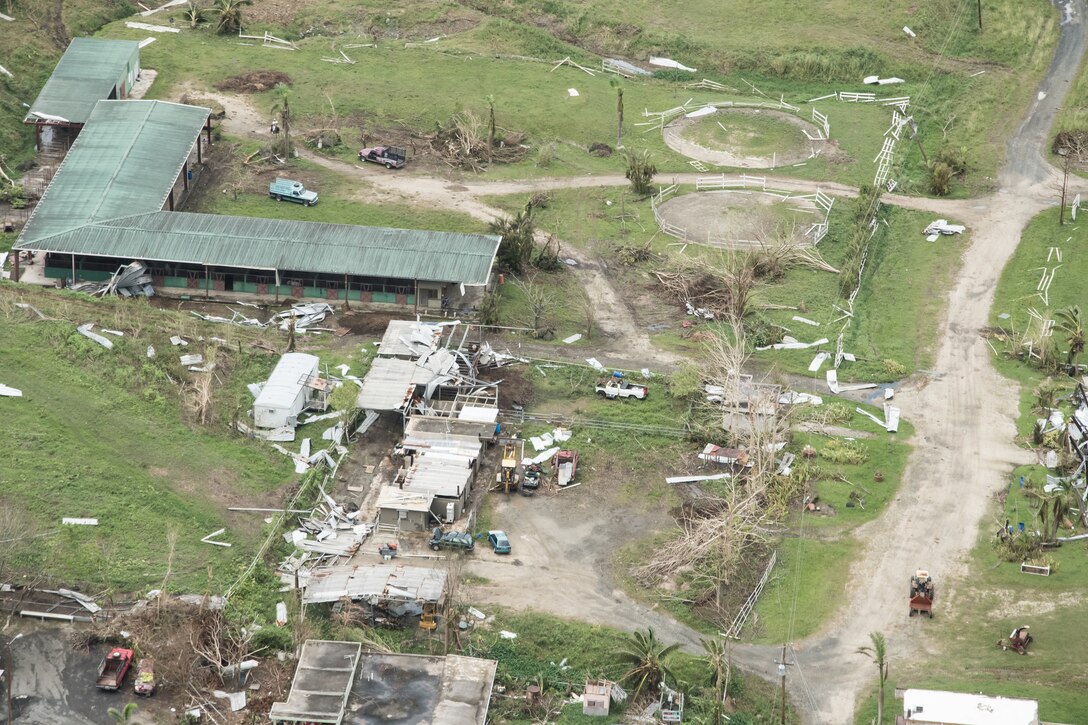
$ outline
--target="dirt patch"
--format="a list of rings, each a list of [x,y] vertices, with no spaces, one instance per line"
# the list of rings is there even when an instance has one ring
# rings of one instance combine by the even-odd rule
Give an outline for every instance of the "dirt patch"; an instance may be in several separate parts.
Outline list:
[[[803,161],[817,150],[827,154],[835,144],[830,141],[809,141],[801,130],[806,130],[813,136],[822,131],[813,124],[792,114],[774,110],[733,108],[735,109],[718,109],[718,114],[769,115],[776,119],[798,126],[796,145],[782,149],[772,156],[757,156],[745,154],[743,149],[711,149],[685,137],[685,133],[698,123],[705,121],[705,117],[691,119],[683,117],[663,128],[663,138],[666,144],[675,151],[685,156],[715,165],[742,168],[773,168]]]
[[[392,313],[353,312],[341,315],[337,320],[339,326],[347,328],[354,335],[378,337],[383,335],[389,322],[395,319],[400,319],[405,316]]]
[[[245,9],[246,25],[269,25],[282,28],[288,27],[293,24],[300,10],[305,7],[305,3],[300,3],[296,0],[262,0]]]
[[[270,90],[279,84],[292,85],[292,78],[285,73],[279,71],[261,70],[227,78],[215,84],[215,88],[221,91],[243,93],[258,93]]]
[[[481,370],[478,376],[480,380],[488,382],[503,381],[498,387],[499,407],[504,410],[509,410],[513,408],[514,404],[527,405],[532,402],[534,393],[533,386],[524,367],[515,365],[501,368],[496,368]]]
[[[403,37],[408,40],[429,39],[434,37],[449,36],[470,31],[480,24],[480,20],[471,18],[459,17],[449,17],[415,25],[404,31]]]
[[[727,191],[689,193],[671,198],[658,208],[661,218],[685,232],[685,239],[704,242],[711,240],[729,245],[757,241],[787,233],[796,245],[804,242],[804,232],[822,217],[810,212],[807,207],[791,201],[784,201],[774,195],[759,193],[740,193]]]

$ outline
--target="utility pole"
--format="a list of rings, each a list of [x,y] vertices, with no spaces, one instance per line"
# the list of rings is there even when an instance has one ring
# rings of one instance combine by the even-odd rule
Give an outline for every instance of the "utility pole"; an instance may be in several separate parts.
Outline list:
[[[786,652],[787,644],[783,643],[781,659],[778,663],[778,670],[781,681],[781,696],[782,702],[781,717],[780,724],[786,725],[786,712],[787,708],[786,691]]]

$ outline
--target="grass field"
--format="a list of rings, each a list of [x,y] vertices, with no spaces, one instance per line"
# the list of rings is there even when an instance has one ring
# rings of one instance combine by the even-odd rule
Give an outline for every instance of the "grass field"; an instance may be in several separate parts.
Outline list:
[[[0,464],[3,505],[12,507],[25,525],[4,559],[19,572],[41,571],[54,581],[88,591],[139,592],[161,584],[169,568],[171,590],[219,591],[238,574],[239,563],[252,554],[263,533],[259,518],[227,514],[227,505],[266,505],[279,500],[281,488],[295,478],[288,460],[265,445],[228,435],[227,424],[239,402],[229,391],[215,393],[217,422],[204,427],[191,423],[182,401],[188,397],[174,381],[190,381],[195,376],[180,366],[167,338],[174,333],[194,339],[199,332],[222,336],[230,343],[219,347],[219,377],[235,374],[249,383],[272,368],[266,354],[234,353],[232,349],[257,335],[224,325],[207,332],[190,317],[123,300],[92,302],[83,297],[2,286],[0,294],[0,363],[5,383],[23,390],[24,398],[4,398],[1,432],[12,445]],[[91,322],[126,333],[109,351],[76,333],[74,325]],[[231,549],[200,544],[199,538],[226,526]],[[63,516],[99,518],[97,527],[60,526]],[[32,303],[54,320],[41,320],[13,305],[17,300]],[[210,355],[216,343],[187,347]],[[149,343],[158,349],[155,359],[145,357]]]

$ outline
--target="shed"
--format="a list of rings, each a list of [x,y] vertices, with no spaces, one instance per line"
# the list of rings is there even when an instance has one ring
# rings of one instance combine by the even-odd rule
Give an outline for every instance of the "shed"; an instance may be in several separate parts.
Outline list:
[[[380,490],[376,506],[378,510],[378,523],[398,527],[401,532],[427,532],[434,526],[434,517],[432,513],[434,494],[408,491],[392,486],[386,486]]]
[[[445,590],[447,575],[446,570],[385,564],[363,566],[359,565],[323,568],[315,570],[308,579],[303,600],[306,604],[334,602],[346,598],[371,604],[399,602],[437,603],[442,600]]]
[[[1040,725],[1038,701],[1033,700],[931,690],[908,689],[904,692],[903,703],[904,712],[902,722],[906,725]]]
[[[140,73],[139,45],[136,41],[83,37],[77,37],[71,42],[25,117],[24,123],[36,125],[36,141],[40,141],[41,127],[46,126],[59,126],[77,129],[88,122],[97,101],[111,99],[122,100],[127,98]]]
[[[319,376],[319,357],[301,353],[287,353],[282,356],[254,403],[254,423],[259,428],[270,429],[297,425],[297,416],[304,410],[311,407],[322,409],[327,408],[327,389],[324,381]]]
[[[441,339],[444,327],[434,324],[414,321],[398,320],[392,320],[388,324],[376,354],[380,357],[389,357],[410,360],[415,360],[430,353],[436,349]]]

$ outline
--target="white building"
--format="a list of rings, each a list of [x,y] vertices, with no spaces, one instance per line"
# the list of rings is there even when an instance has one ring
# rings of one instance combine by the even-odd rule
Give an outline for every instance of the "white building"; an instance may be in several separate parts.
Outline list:
[[[268,380],[261,389],[254,403],[254,422],[258,428],[271,429],[297,425],[297,417],[304,410],[311,407],[323,409],[327,406],[328,383],[319,377],[319,357],[300,353],[288,353],[283,355]]]
[[[908,725],[1040,725],[1038,702],[1032,700],[930,690],[909,689],[904,692],[903,702],[904,714],[896,720],[897,724]]]

